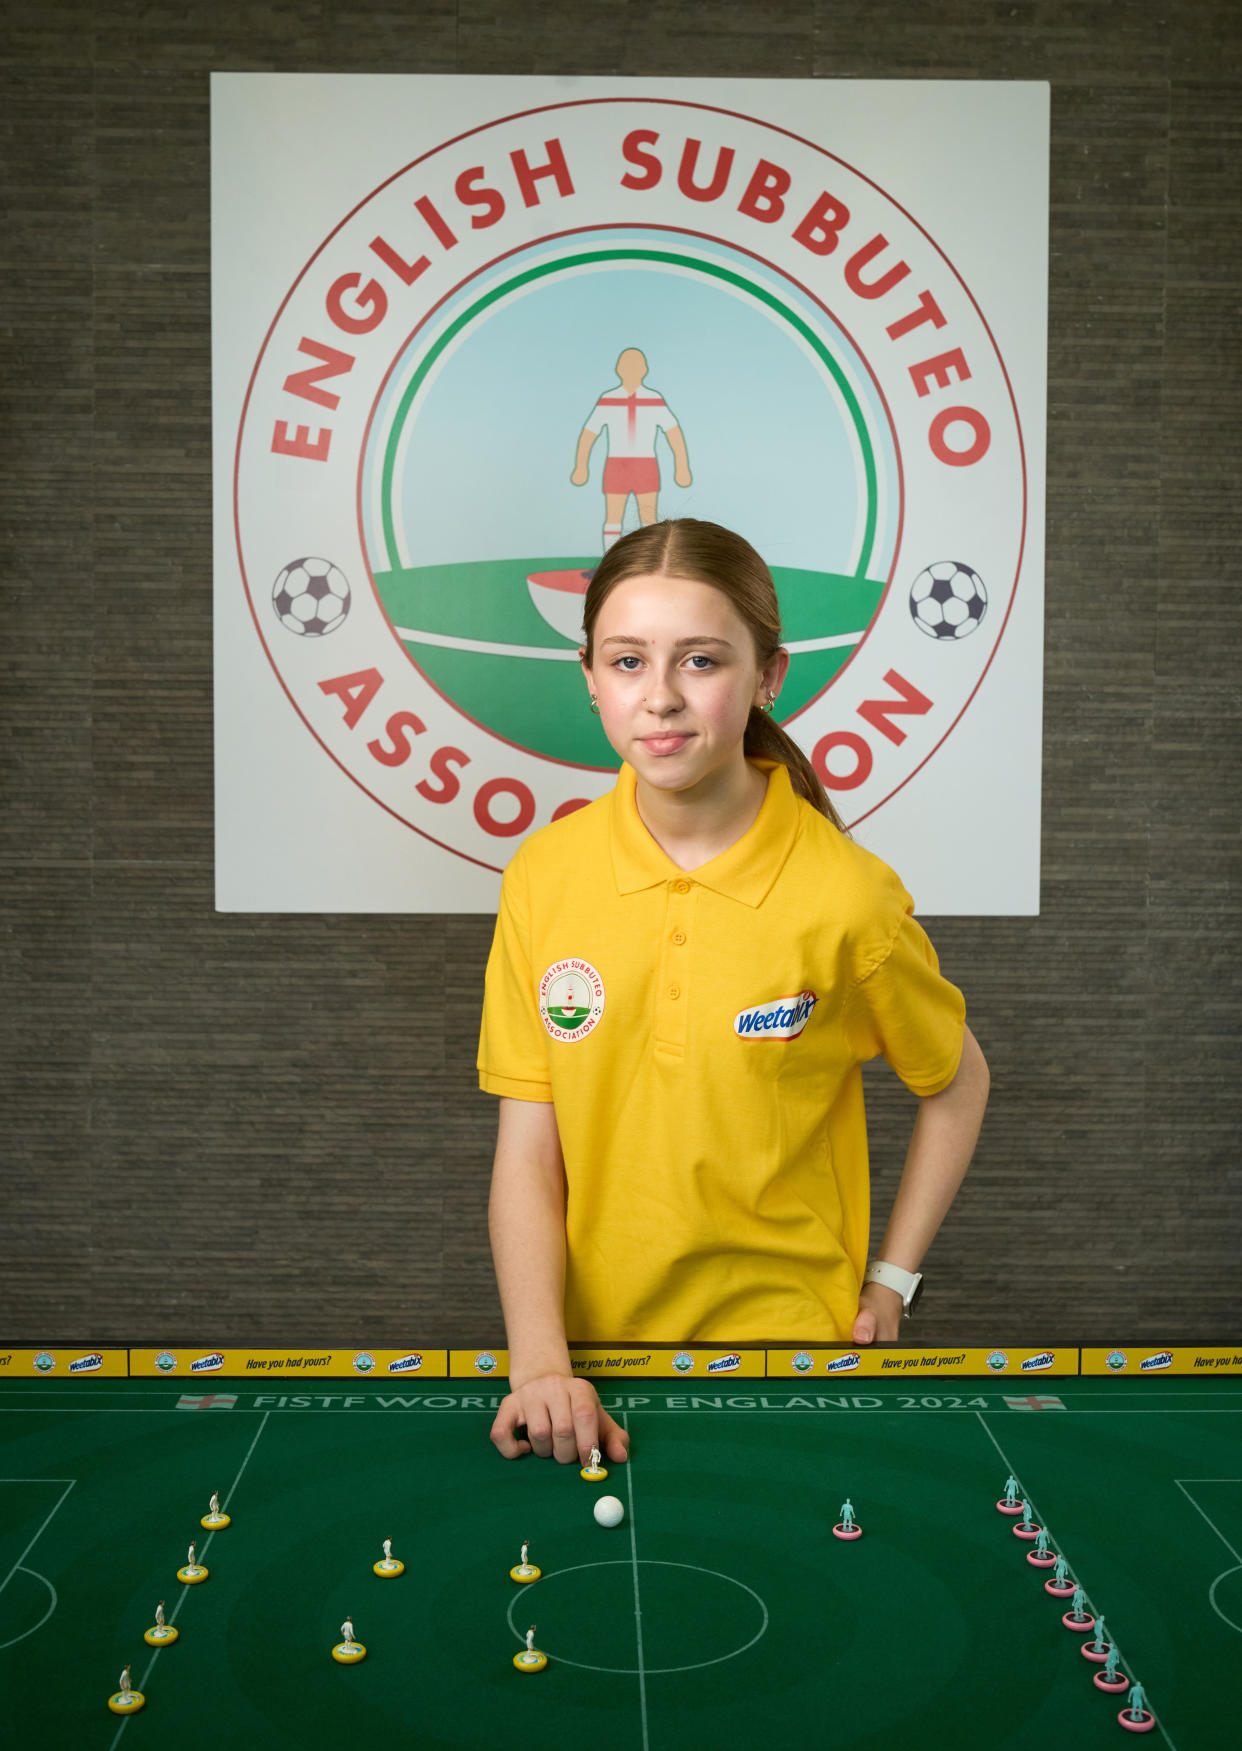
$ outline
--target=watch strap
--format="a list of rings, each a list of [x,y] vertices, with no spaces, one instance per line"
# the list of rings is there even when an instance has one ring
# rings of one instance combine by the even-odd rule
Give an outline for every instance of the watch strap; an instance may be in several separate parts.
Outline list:
[[[909,1271],[884,1261],[872,1261],[868,1265],[864,1275],[864,1282],[875,1282],[898,1293],[902,1299],[904,1315],[909,1315],[916,1301],[923,1282],[922,1273]]]

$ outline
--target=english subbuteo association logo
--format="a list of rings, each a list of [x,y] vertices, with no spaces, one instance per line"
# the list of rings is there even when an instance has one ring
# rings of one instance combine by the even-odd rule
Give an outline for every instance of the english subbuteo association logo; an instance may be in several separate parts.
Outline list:
[[[684,513],[738,527],[773,565],[791,665],[775,714],[806,749],[847,823],[859,822],[915,777],[965,714],[1003,634],[1021,569],[1028,498],[1022,435],[1004,360],[965,278],[924,226],[860,166],[762,119],[670,97],[577,99],[495,119],[391,169],[336,225],[293,279],[255,362],[236,441],[237,548],[256,630],[290,700],[326,753],[390,814],[466,860],[501,869],[524,834],[609,790],[618,764],[587,704],[577,660],[585,588],[602,552],[629,526]],[[548,1029],[575,1036],[569,1002],[547,1009]]]
[[[577,958],[556,961],[545,971],[540,981],[538,995],[539,1011],[546,1030],[553,1039],[567,1042],[585,1039],[598,1025],[604,1011],[605,993],[601,976],[590,962]]]

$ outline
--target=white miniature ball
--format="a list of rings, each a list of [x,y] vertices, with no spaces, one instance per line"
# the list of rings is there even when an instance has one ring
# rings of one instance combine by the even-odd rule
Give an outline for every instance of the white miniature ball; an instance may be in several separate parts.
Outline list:
[[[616,1496],[606,1495],[598,1498],[594,1505],[594,1517],[599,1525],[610,1528],[619,1525],[624,1517],[624,1510],[621,1502]]]

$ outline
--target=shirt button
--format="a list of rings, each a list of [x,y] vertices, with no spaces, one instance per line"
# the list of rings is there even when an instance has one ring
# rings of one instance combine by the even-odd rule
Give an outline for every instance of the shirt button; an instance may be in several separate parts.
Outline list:
[[[674,984],[668,988],[668,994],[670,999],[677,1000],[680,996],[680,987]]]
[[[679,880],[674,885],[674,890],[679,894],[687,894],[690,890],[690,885],[687,881]]]
[[[678,930],[673,932],[671,940],[675,944],[680,946],[684,944],[686,940],[686,935],[684,931]]]

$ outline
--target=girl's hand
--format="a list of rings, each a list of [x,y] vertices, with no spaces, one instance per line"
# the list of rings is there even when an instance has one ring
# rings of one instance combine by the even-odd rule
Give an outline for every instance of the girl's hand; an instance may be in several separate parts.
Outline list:
[[[864,1346],[874,1342],[895,1342],[899,1336],[902,1316],[902,1297],[895,1291],[877,1283],[867,1283],[860,1289],[859,1310],[853,1326],[852,1341],[855,1345]]]
[[[583,1379],[551,1373],[525,1382],[503,1400],[489,1436],[504,1458],[517,1458],[533,1451],[540,1458],[554,1457],[559,1464],[585,1464],[595,1446],[614,1464],[626,1461],[630,1437],[601,1406],[593,1384]]]

